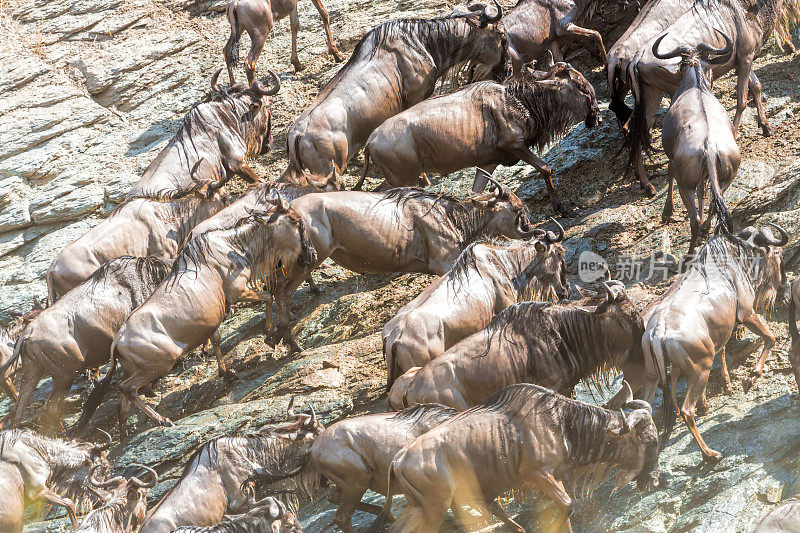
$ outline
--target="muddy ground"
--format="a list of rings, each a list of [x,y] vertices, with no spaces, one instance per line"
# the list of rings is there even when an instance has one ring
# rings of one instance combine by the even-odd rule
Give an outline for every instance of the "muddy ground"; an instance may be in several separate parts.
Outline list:
[[[175,428],[157,428],[137,413],[131,419],[132,438],[115,446],[112,456],[121,467],[136,461],[154,466],[163,478],[151,495],[154,502],[174,481],[195,444],[221,433],[255,431],[280,419],[290,396],[297,394],[300,406],[313,402],[326,421],[354,414],[385,410],[385,368],[380,348],[380,329],[402,305],[414,298],[433,278],[425,275],[357,275],[327,262],[313,275],[321,289],[319,296],[302,287],[292,302],[299,320],[294,331],[306,351],[289,358],[282,347],[269,348],[262,333],[263,307],[236,307],[223,325],[223,347],[228,364],[239,376],[232,383],[216,378],[216,367],[195,354],[182,361],[155,388],[157,410],[177,422]],[[211,73],[223,65],[221,49],[228,33],[222,2],[181,0],[48,2],[9,1],[2,4],[4,34],[17,40],[10,51],[40,62],[114,115],[100,132],[77,128],[87,135],[122,134],[123,150],[94,153],[69,146],[66,155],[79,163],[93,157],[99,171],[94,179],[103,183],[106,164],[134,179],[176,129],[184,112],[206,90]],[[800,447],[797,390],[786,357],[788,346],[785,310],[778,309],[766,317],[779,340],[761,381],[746,394],[739,383],[754,363],[761,344],[749,332],[730,342],[727,354],[735,389],[726,393],[719,371],[713,371],[709,388],[710,411],[699,424],[708,444],[726,456],[718,465],[704,465],[688,431],[679,423],[662,457],[662,483],[655,492],[643,496],[631,485],[611,494],[608,484],[578,500],[573,522],[576,531],[748,531],[776,503],[765,500],[768,487],[780,487],[780,500],[795,497],[800,488],[797,466]],[[615,270],[622,256],[645,258],[658,251],[680,255],[688,246],[689,229],[682,203],[676,198],[676,222],[665,226],[659,221],[666,191],[666,162],[656,130],[655,151],[647,167],[659,194],[647,199],[633,178],[624,174],[624,158],[615,156],[621,139],[616,119],[606,111],[604,123],[591,131],[579,126],[544,155],[558,180],[559,195],[572,207],[575,216],[559,219],[568,228],[566,244],[572,282],[577,281],[577,256],[588,249],[605,257]],[[738,138],[744,158],[738,177],[727,198],[737,224],[779,222],[793,234],[786,256],[790,277],[798,267],[798,230],[800,226],[800,53],[789,56],[770,46],[757,58],[754,68],[763,85],[775,135],[764,138],[749,107]],[[301,2],[300,58],[306,69],[295,74],[289,64],[289,21],[278,22],[259,61],[259,75],[271,67],[280,77],[283,89],[273,100],[274,149],[253,166],[267,177],[276,177],[286,167],[286,129],[339,67],[327,53],[318,15],[310,2]],[[385,19],[403,16],[433,16],[450,10],[454,5],[432,0],[414,1],[328,1],[334,37],[346,57],[367,29]],[[545,224],[553,212],[532,168],[519,165],[497,171],[525,199],[534,219]],[[547,529],[553,508],[534,494],[505,502],[532,530]],[[590,78],[605,110],[608,96],[602,68],[586,53],[575,47],[566,56]],[[328,529],[332,508],[322,495],[300,512],[307,532]],[[641,308],[665,291],[670,281],[655,277],[645,281],[625,280]],[[435,178],[431,189],[463,193],[472,184],[470,171]],[[102,40],[96,26],[80,21],[98,13],[134,22],[117,24]],[[612,28],[615,20],[633,15],[633,5],[621,13],[613,8],[594,24],[610,33],[609,45],[622,30]],[[735,102],[733,75],[717,80],[713,91],[730,111]],[[29,531],[58,530],[64,524],[31,508]],[[76,384],[68,401],[66,422],[73,423],[87,391],[86,382]],[[100,408],[93,425],[116,433],[113,397]],[[93,224],[114,206],[109,192],[104,201],[74,224]],[[13,290],[41,291],[42,279],[36,273],[18,279]],[[163,55],[151,50],[156,34],[182,41]],[[33,424],[50,386],[44,381],[26,418]],[[351,186],[361,170],[361,155],[348,168],[347,181]],[[93,92],[98,72],[107,74],[112,83]],[[75,56],[88,65],[82,71],[95,75],[75,75]],[[12,85],[7,95],[22,98],[23,85]],[[122,103],[146,92],[148,96],[135,106]],[[7,268],[26,262],[26,247]],[[44,233],[72,226],[41,226]],[[45,115],[57,102],[36,108]],[[357,524],[368,524],[368,515],[357,515]],[[66,39],[51,37],[67,26]],[[0,416],[10,407],[2,401]],[[249,42],[243,37],[242,57]]]

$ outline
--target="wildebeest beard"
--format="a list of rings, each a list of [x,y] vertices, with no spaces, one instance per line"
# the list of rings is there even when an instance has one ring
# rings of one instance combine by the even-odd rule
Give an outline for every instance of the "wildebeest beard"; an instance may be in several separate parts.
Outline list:
[[[76,474],[76,470],[84,466],[85,454],[80,450],[62,440],[47,438],[24,429],[11,429],[0,434],[0,456],[2,456],[4,447],[13,445],[18,440],[28,447],[45,462],[49,465],[50,473],[44,485],[54,492],[73,501],[77,512],[88,512],[97,502],[97,498],[85,489],[88,479],[88,466],[82,474]]]
[[[464,200],[454,196],[442,193],[433,193],[416,187],[412,188],[394,188],[385,193],[384,200],[394,200],[400,207],[410,201],[428,204],[428,210],[424,214],[436,217],[438,221],[443,222],[448,221],[456,230],[459,237],[459,248],[463,250],[475,240],[486,236],[487,227],[492,218],[489,209],[470,200]],[[474,198],[479,201],[488,201],[495,197],[490,193]]]
[[[572,125],[584,118],[578,114],[578,110],[564,101],[560,88],[543,86],[517,79],[511,79],[504,84],[509,104],[518,104],[508,111],[512,116],[517,115],[516,123],[525,125],[525,140],[528,146],[541,150],[554,141],[563,136]]]

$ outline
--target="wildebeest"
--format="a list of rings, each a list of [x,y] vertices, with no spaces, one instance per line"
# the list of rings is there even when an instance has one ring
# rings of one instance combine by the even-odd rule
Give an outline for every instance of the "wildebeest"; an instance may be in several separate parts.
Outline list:
[[[305,466],[312,443],[324,428],[317,420],[312,407],[311,414],[294,414],[292,398],[287,411],[287,423],[265,430],[259,435],[217,437],[199,446],[189,459],[178,481],[149,513],[141,529],[141,533],[168,533],[181,526],[208,526],[218,524],[226,513],[232,514],[245,513],[249,508],[248,498],[242,490],[242,485],[257,473],[275,477],[294,472],[299,474],[293,479],[282,483],[292,483],[296,489],[305,490],[310,478],[300,471]]]
[[[789,357],[795,376],[798,387],[800,390],[800,331],[798,331],[798,311],[800,308],[800,276],[798,276],[791,285],[789,305],[789,329],[791,341],[791,347],[789,353]]]
[[[42,425],[49,429],[59,423],[63,403],[75,379],[87,369],[95,369],[108,362],[110,346],[118,329],[130,313],[145,301],[166,276],[170,269],[170,265],[157,258],[137,258],[126,256],[109,261],[84,282],[71,290],[52,305],[43,311],[22,331],[16,344],[13,357],[0,371],[19,360],[21,379],[20,395],[10,420],[13,427],[18,425],[41,378],[48,373],[52,378],[52,389],[45,406]]]
[[[222,522],[214,526],[186,526],[175,529],[174,533],[303,533],[299,522],[293,513],[287,512],[285,505],[279,500],[272,497],[267,497],[257,502],[252,501],[250,510],[243,514],[226,516]]]
[[[20,334],[24,329],[44,308],[35,297],[33,308],[29,313],[21,314],[16,312],[12,313],[12,319],[9,325],[0,329],[0,365],[4,369],[0,371],[0,386],[9,397],[15,402],[18,397],[17,392],[10,378],[19,370],[19,365],[18,361],[7,363],[12,359],[15,345]]]
[[[650,182],[643,163],[643,151],[650,149],[650,130],[664,94],[673,94],[683,75],[676,64],[653,56],[652,42],[663,33],[669,34],[663,46],[667,49],[704,42],[718,48],[722,43],[714,30],[720,30],[733,39],[733,50],[726,62],[709,66],[707,73],[715,80],[735,67],[737,79],[737,107],[733,125],[737,131],[747,101],[748,91],[752,92],[756,105],[758,121],[765,135],[772,134],[763,107],[760,83],[752,69],[753,60],[769,37],[778,22],[784,1],[723,0],[716,2],[697,2],[693,0],[652,0],[644,6],[628,29],[609,51],[607,65],[608,85],[611,98],[610,108],[618,117],[626,134],[626,145],[629,151],[629,164],[633,166],[643,188],[652,196],[656,190]],[[632,92],[634,99],[633,113],[623,102],[628,91]]]
[[[250,86],[241,84],[226,88],[217,87],[218,71],[212,80],[212,93],[205,101],[194,106],[185,116],[177,134],[153,161],[114,213],[67,246],[55,257],[46,274],[51,304],[70,289],[82,282],[107,261],[123,255],[142,257],[153,255],[166,259],[174,258],[192,227],[222,209],[227,197],[215,191],[236,173],[251,181],[258,181],[259,177],[247,166],[246,159],[259,154],[266,145],[270,130],[270,117],[268,97],[277,93],[279,86],[278,78],[272,74],[276,86],[266,90],[257,82]]]
[[[102,445],[87,443],[77,443],[47,438],[27,430],[13,429],[0,432],[0,493],[2,497],[0,508],[0,531],[11,533],[21,532],[25,502],[42,501],[65,508],[74,528],[78,526],[76,509],[87,508],[91,501],[85,490],[89,469],[96,465],[107,469],[106,452],[112,441]]]
[[[143,520],[147,509],[147,495],[149,491],[158,481],[158,475],[152,468],[142,465],[131,465],[145,470],[150,476],[150,480],[145,482],[135,476],[128,479],[120,476],[104,481],[97,480],[94,476],[95,471],[98,467],[92,467],[88,480],[88,489],[93,492],[104,502],[102,506],[91,511],[82,521],[74,533],[132,533],[137,531]]]
[[[356,272],[421,272],[443,275],[451,268],[461,251],[477,239],[496,237],[526,237],[531,228],[524,205],[517,196],[505,188],[493,185],[490,193],[471,197],[465,200],[444,194],[435,194],[419,189],[394,189],[384,193],[349,191],[305,195],[291,203],[304,220],[317,255],[317,260],[304,269],[288,274],[274,292],[278,313],[277,339],[282,339],[294,350],[301,350],[291,335],[289,305],[290,297],[312,270],[329,257],[342,266]]]
[[[434,281],[413,300],[400,309],[382,330],[383,350],[388,372],[387,388],[401,374],[415,366],[421,366],[434,359],[461,340],[487,326],[495,315],[514,303],[531,300],[554,301],[568,297],[570,291],[566,276],[566,264],[563,248],[560,243],[564,236],[563,229],[559,226],[559,234],[538,229],[532,230],[532,241],[513,241],[493,240],[476,242],[464,250],[448,273]]]
[[[370,414],[346,419],[329,426],[315,441],[311,448],[308,468],[313,472],[331,481],[336,487],[336,495],[331,502],[339,504],[332,521],[344,532],[349,533],[353,531],[351,522],[353,513],[356,509],[364,510],[361,498],[368,489],[384,495],[388,493],[386,483],[389,467],[393,458],[398,451],[416,438],[456,414],[455,410],[439,405],[420,405],[395,413]]]
[[[772,308],[777,296],[785,290],[785,275],[781,266],[782,248],[788,241],[788,235],[781,227],[770,224],[780,234],[777,239],[768,228],[746,227],[738,236],[722,234],[711,238],[701,250],[686,272],[677,280],[650,314],[642,340],[642,345],[648,371],[645,381],[644,399],[652,403],[658,382],[664,382],[664,398],[672,397],[672,402],[665,400],[667,415],[666,440],[674,423],[672,408],[678,409],[675,386],[681,374],[687,378],[687,392],[679,412],[702,451],[704,460],[718,460],[722,456],[705,443],[695,423],[696,407],[704,414],[708,409],[705,392],[706,386],[715,355],[719,352],[724,359],[724,350],[737,325],[741,324],[764,340],[764,347],[750,376],[743,378],[743,387],[746,392],[761,374],[767,357],[776,341],[768,326],[756,310]],[[666,363],[672,363],[671,380],[667,382]],[[728,384],[727,367],[723,362],[723,370]]]
[[[657,38],[651,49],[655,58],[666,60],[680,55],[681,59],[680,69],[683,77],[675,92],[669,109],[664,118],[662,134],[664,148],[669,160],[668,172],[669,180],[669,189],[661,221],[669,220],[673,211],[673,185],[677,181],[679,192],[687,209],[691,228],[691,238],[688,255],[692,257],[699,236],[703,215],[706,180],[710,183],[713,207],[721,221],[731,232],[733,224],[722,196],[736,176],[741,158],[740,152],[734,136],[735,131],[727,112],[711,92],[711,84],[702,63],[715,64],[725,62],[728,54],[732,52],[732,42],[727,35],[722,34],[727,44],[724,49],[716,49],[705,43],[700,43],[694,47],[684,46],[667,53],[660,53],[657,48],[666,35]],[[712,212],[711,208],[705,226],[709,228]]]
[[[753,533],[788,533],[796,531],[800,531],[800,502],[796,501],[791,501],[780,505],[768,513],[757,525]]]
[[[482,192],[488,177],[499,164],[510,166],[521,160],[537,169],[545,182],[553,207],[558,211],[567,211],[557,198],[549,166],[532,151],[531,147],[541,150],[555,138],[561,136],[572,126],[582,121],[590,128],[602,120],[593,87],[579,72],[566,63],[560,63],[538,76],[517,76],[500,83],[485,81],[472,84],[454,93],[428,99],[388,119],[371,133],[366,144],[364,173],[354,189],[359,189],[366,175],[370,157],[389,185],[395,187],[419,184],[421,174],[428,172],[446,174],[475,165],[489,174],[476,174],[473,192]]]
[[[598,0],[520,0],[505,16],[503,20],[510,42],[517,52],[521,63],[535,62],[549,49],[556,61],[564,61],[560,46],[562,42],[570,40],[580,40],[585,47],[603,62],[607,59],[602,37],[598,32],[578,25],[592,17],[598,5]]]
[[[512,305],[497,315],[486,328],[466,338],[421,368],[413,368],[397,379],[389,394],[389,403],[396,409],[422,403],[440,403],[462,410],[478,404],[503,387],[516,383],[537,383],[570,397],[579,380],[588,380],[598,384],[613,369],[621,369],[627,375],[642,375],[644,363],[641,348],[641,336],[644,330],[642,318],[620,282],[601,283],[606,297],[596,306],[550,304],[538,302],[525,302]]]
[[[297,36],[299,28],[298,0],[228,0],[226,11],[228,21],[231,27],[230,36],[223,49],[231,86],[235,83],[233,69],[238,66],[239,54],[239,41],[243,30],[247,32],[251,39],[251,48],[244,62],[244,66],[248,83],[253,83],[255,76],[255,65],[274,24],[289,15],[292,41],[291,62],[296,72],[303,69],[297,54]],[[329,16],[321,0],[311,0],[320,14],[326,36],[329,51],[337,63],[343,59],[332,38]]]
[[[389,471],[388,485],[406,496],[407,508],[391,530],[401,532],[436,533],[448,508],[452,508],[457,518],[465,522],[471,519],[459,509],[462,504],[497,507],[492,501],[498,495],[515,488],[539,488],[562,509],[568,531],[572,502],[563,485],[563,480],[575,482],[588,476],[590,487],[600,483],[613,467],[617,467],[616,485],[621,486],[635,479],[641,490],[658,485],[658,436],[649,405],[628,395],[625,408],[633,410],[628,414],[612,411],[564,397],[546,388],[529,384],[517,384],[502,389],[478,406],[451,418],[416,439],[396,454]],[[526,531],[508,518],[507,524],[520,533]],[[388,497],[384,512],[375,525],[387,514],[392,502]]]
[[[120,433],[123,438],[127,435],[126,422],[132,402],[148,417],[160,425],[173,425],[170,420],[160,415],[139,396],[139,389],[169,372],[177,359],[215,336],[228,308],[237,302],[262,298],[251,286],[258,283],[269,283],[278,269],[316,264],[316,255],[300,216],[279,197],[271,211],[254,211],[224,227],[198,235],[186,244],[174,263],[169,274],[148,299],[124,321],[112,343],[110,370],[88,398],[75,430],[80,430],[88,421],[107,391],[119,361],[124,377],[118,387],[120,392],[119,415]]]
[[[512,54],[501,19],[503,10],[495,0],[497,11],[494,15],[487,14],[485,4],[476,4],[471,12],[430,19],[401,19],[384,22],[369,31],[356,46],[350,59],[326,85],[315,100],[300,116],[290,128],[287,140],[290,162],[287,172],[298,172],[306,168],[317,174],[328,172],[332,161],[341,172],[367,140],[372,131],[388,118],[427,98],[433,93],[437,81],[451,71],[466,63],[483,65],[492,71],[496,79],[504,79],[510,71]]]

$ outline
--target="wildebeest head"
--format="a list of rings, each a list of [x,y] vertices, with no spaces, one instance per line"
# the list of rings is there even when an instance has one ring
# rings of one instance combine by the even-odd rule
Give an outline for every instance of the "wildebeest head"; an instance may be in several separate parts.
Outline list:
[[[211,82],[211,92],[203,101],[220,102],[227,102],[231,112],[238,114],[235,119],[243,124],[250,124],[245,139],[247,150],[246,157],[253,157],[264,151],[268,147],[271,127],[271,115],[268,97],[277,94],[280,88],[280,80],[274,72],[268,71],[274,87],[268,89],[263,87],[260,81],[256,80],[250,85],[239,83],[229,87],[220,87],[217,82],[222,69],[219,69],[213,76]]]
[[[566,276],[567,268],[564,249],[561,243],[565,236],[564,228],[554,219],[550,218],[557,225],[557,232],[537,228],[531,229],[523,229],[519,224],[517,229],[521,237],[525,239],[534,239],[534,246],[537,252],[537,257],[526,270],[526,274],[534,274],[527,270],[537,267],[535,274],[541,287],[552,287],[558,299],[568,299],[570,292],[570,287]]]
[[[472,4],[468,6],[469,13],[453,15],[453,18],[463,18],[470,25],[480,30],[478,48],[482,49],[484,54],[494,56],[484,58],[484,64],[489,65],[494,65],[491,71],[492,77],[497,80],[504,80],[513,73],[512,61],[519,59],[519,55],[510,42],[505,28],[502,21],[503,13],[502,7],[497,0],[493,0],[494,6],[494,14],[490,14],[488,6],[482,2]]]
[[[299,413],[295,413],[293,408],[294,404],[294,396],[291,397],[287,410],[287,423],[274,429],[276,435],[286,439],[292,440],[297,446],[295,454],[307,456],[311,446],[316,438],[325,428],[317,418],[312,404],[309,414]]]
[[[106,530],[123,531],[137,531],[145,517],[147,509],[147,497],[149,490],[158,482],[158,475],[152,468],[142,465],[131,465],[145,470],[150,476],[150,480],[145,482],[135,476],[127,479],[121,476],[117,476],[105,481],[101,481],[94,476],[99,466],[92,466],[88,480],[88,489],[104,502],[103,506],[93,511],[85,518],[80,530],[97,531],[99,526],[106,525]]]
[[[548,65],[548,71],[543,74],[535,71],[523,75],[523,79],[541,88],[556,89],[559,93],[559,103],[575,117],[582,117],[586,126],[591,128],[602,122],[602,115],[597,102],[595,91],[591,83],[577,70],[568,63],[560,62],[553,64],[551,60]]]
[[[750,266],[756,274],[754,281],[755,299],[755,306],[759,309],[773,309],[776,300],[785,300],[789,290],[788,281],[783,266],[783,249],[789,241],[789,237],[786,231],[778,225],[772,223],[768,224],[779,234],[777,238],[769,227],[762,227],[758,229],[752,226],[747,227],[739,233],[738,237],[753,252],[755,264]]]
[[[250,211],[250,215],[271,229],[271,249],[275,255],[271,267],[284,268],[291,268],[295,263],[303,268],[312,265],[317,259],[317,254],[308,234],[307,229],[303,220],[297,211],[290,207],[279,191],[275,191],[266,201],[274,205],[272,211],[262,212]]]
[[[645,331],[643,319],[636,307],[629,298],[621,281],[615,280],[601,281],[603,299],[596,308],[595,313],[616,326],[606,328],[607,333],[616,332],[619,336],[619,345],[629,344],[631,350],[638,360],[642,357],[641,346],[641,338]]]
[[[489,225],[493,227],[491,233],[497,235],[502,235],[509,238],[518,238],[527,239],[532,229],[525,205],[510,189],[493,178],[489,173],[478,168],[478,172],[484,173],[489,181],[489,192],[485,194],[472,196],[471,201],[482,209],[491,212],[492,216]]]
[[[652,47],[652,53],[657,59],[666,60],[677,57],[681,57],[680,68],[681,78],[686,74],[689,69],[695,69],[697,79],[710,87],[712,80],[710,72],[706,70],[703,64],[714,65],[728,62],[733,52],[733,44],[729,36],[720,30],[715,29],[723,38],[726,43],[725,47],[718,49],[704,42],[699,43],[694,47],[683,45],[676,48],[669,52],[661,53],[658,50],[660,44],[667,35],[666,33],[657,38]]]
[[[660,451],[657,429],[652,417],[652,408],[648,402],[641,400],[634,400],[630,387],[627,382],[623,380],[623,388],[627,389],[626,400],[620,412],[620,416],[614,420],[608,432],[622,441],[617,444],[619,465],[633,475],[640,490],[648,490],[659,485],[659,475],[658,460]],[[625,414],[626,409],[631,411]]]

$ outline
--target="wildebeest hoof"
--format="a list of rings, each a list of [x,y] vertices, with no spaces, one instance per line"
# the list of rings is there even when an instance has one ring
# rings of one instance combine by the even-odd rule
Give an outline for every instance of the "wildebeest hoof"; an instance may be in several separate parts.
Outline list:
[[[168,418],[164,418],[161,423],[162,426],[165,427],[175,427],[175,424]]]
[[[238,376],[237,375],[233,370],[228,369],[218,376],[222,378],[226,381],[232,381],[236,380]]]
[[[762,130],[763,136],[768,137],[772,136],[773,132],[773,129],[767,124],[761,126]]]
[[[751,377],[746,377],[742,378],[742,383],[743,391],[746,393],[751,389],[755,381],[755,377],[749,376]]]
[[[723,457],[721,453],[713,450],[710,450],[710,451],[709,455],[703,454],[703,460],[706,462],[710,463],[714,463],[719,462],[722,458]]]
[[[656,191],[655,188],[652,183],[648,183],[646,184],[642,184],[641,186],[644,191],[645,195],[652,198],[656,195]]]
[[[331,52],[334,58],[335,62],[339,62],[343,61],[343,55],[337,50],[332,50]]]
[[[292,62],[293,67],[296,73],[304,70],[304,66],[299,62]]]

